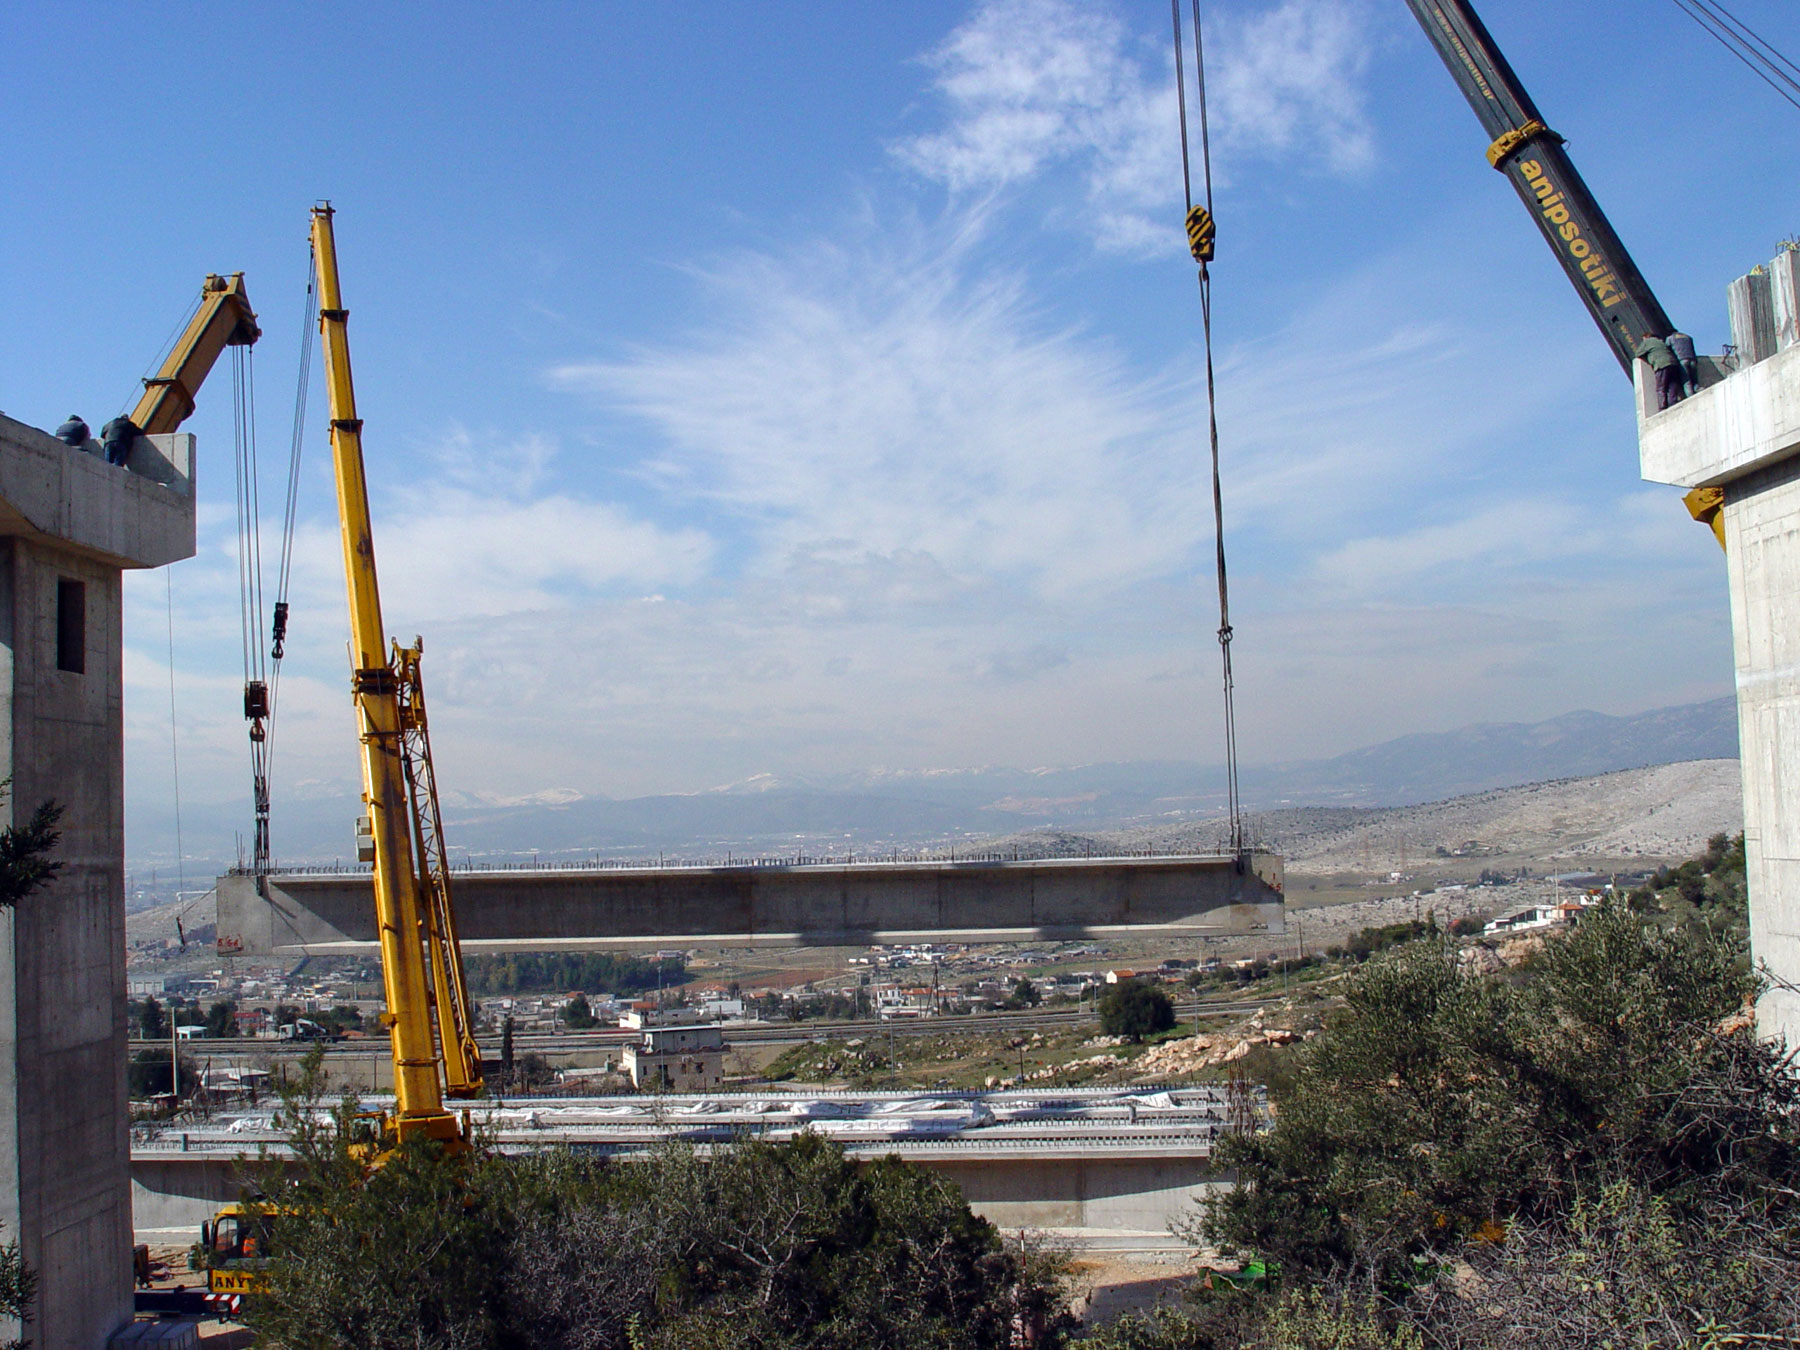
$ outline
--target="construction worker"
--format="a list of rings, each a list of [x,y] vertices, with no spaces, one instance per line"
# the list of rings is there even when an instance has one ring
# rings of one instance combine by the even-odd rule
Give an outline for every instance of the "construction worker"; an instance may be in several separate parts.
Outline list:
[[[71,414],[67,420],[57,428],[54,434],[56,438],[72,448],[83,449],[90,438],[90,428],[79,415]]]
[[[1682,371],[1679,362],[1667,343],[1662,338],[1646,333],[1634,352],[1635,357],[1647,361],[1655,378],[1658,411],[1666,409],[1683,398]]]
[[[1668,335],[1665,340],[1671,351],[1678,360],[1682,374],[1683,396],[1688,397],[1698,392],[1697,371],[1697,362],[1693,338],[1678,330]]]
[[[117,466],[126,466],[135,437],[139,434],[139,428],[129,418],[121,416],[111,420],[102,429],[101,439],[107,463]]]

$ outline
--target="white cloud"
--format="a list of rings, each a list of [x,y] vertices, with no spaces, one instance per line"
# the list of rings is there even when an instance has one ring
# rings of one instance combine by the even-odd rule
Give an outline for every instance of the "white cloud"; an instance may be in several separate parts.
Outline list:
[[[558,451],[545,437],[528,437],[518,442],[481,438],[454,426],[441,439],[414,452],[432,471],[377,494],[375,543],[385,611],[392,627],[452,615],[497,615],[523,610],[559,608],[620,586],[635,589],[689,585],[705,575],[715,546],[704,530],[691,526],[666,527],[640,517],[617,504],[552,489],[545,481]],[[343,606],[342,545],[335,521],[312,520],[297,528],[294,549],[295,589],[316,606]]]
[[[665,449],[655,471],[672,492],[702,498],[752,524],[761,571],[772,574],[804,558],[814,591],[826,570],[855,557],[935,593],[975,577],[1048,593],[1111,585],[1178,567],[1195,544],[1204,494],[1193,449],[1196,414],[1192,381],[1132,375],[1105,341],[1048,327],[1009,278],[973,275],[954,250],[930,239],[887,253],[814,245],[785,258],[738,257],[703,278],[711,319],[707,331],[623,361],[571,363],[550,372],[559,387],[589,392],[644,419]]]
[[[1278,6],[1255,16],[1225,19],[1213,44],[1216,57],[1209,57],[1209,95],[1219,104],[1218,152],[1229,163],[1232,159],[1296,157],[1313,160],[1339,173],[1365,168],[1374,158],[1373,135],[1365,103],[1364,81],[1372,49],[1362,6],[1325,0],[1285,0]]]
[[[1178,213],[1181,173],[1177,112],[1169,38],[1139,39],[1111,8],[1056,0],[990,0],[926,58],[947,111],[946,125],[892,146],[901,163],[959,193],[1005,191],[1065,165],[1081,176],[1086,196],[1080,222],[1104,251],[1136,255],[1165,254],[1181,247]],[[1287,0],[1275,8],[1248,15],[1229,13],[1208,17],[1208,93],[1217,183],[1228,179],[1233,165],[1254,159],[1298,159],[1341,173],[1365,167],[1374,155],[1362,84],[1371,50],[1359,7],[1345,0]],[[1197,107],[1190,110],[1195,153],[1199,145]]]

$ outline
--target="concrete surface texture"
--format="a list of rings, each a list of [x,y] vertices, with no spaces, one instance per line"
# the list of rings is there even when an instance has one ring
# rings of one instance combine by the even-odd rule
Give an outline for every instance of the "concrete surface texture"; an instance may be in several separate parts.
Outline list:
[[[662,942],[836,946],[941,938],[963,941],[1079,939],[1121,931],[1193,936],[1282,931],[1282,860],[1259,852],[1241,870],[1233,857],[1203,856],[980,862],[962,861],[457,873],[453,885],[461,943],[468,952],[595,947],[640,948]],[[217,880],[219,951],[226,954],[315,953],[375,950],[373,887],[366,873],[276,875],[263,880],[230,875]]]
[[[41,1280],[29,1338],[39,1350],[91,1350],[131,1316],[129,1152],[126,1126],[124,960],[121,568],[163,565],[194,553],[191,436],[160,437],[141,451],[159,464],[162,483],[70,448],[41,431],[0,415],[0,774],[13,784],[0,820],[15,823],[48,799],[64,805],[57,878],[0,919],[0,1220]]]
[[[1757,1010],[1762,1033],[1800,1044],[1800,903],[1800,343],[1791,324],[1781,330],[1786,343],[1669,409],[1657,413],[1648,372],[1638,363],[1638,415],[1641,465],[1644,478],[1685,487],[1721,486],[1738,697],[1752,953],[1776,978]],[[1732,317],[1745,352],[1763,351],[1761,312],[1740,296],[1770,285],[1784,293],[1770,303],[1771,314],[1800,314],[1799,275],[1791,257],[1782,257],[1750,288],[1734,283]]]

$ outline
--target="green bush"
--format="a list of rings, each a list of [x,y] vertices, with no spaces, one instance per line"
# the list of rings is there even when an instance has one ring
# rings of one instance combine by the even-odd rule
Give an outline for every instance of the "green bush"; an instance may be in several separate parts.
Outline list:
[[[1713,1028],[1742,1008],[1753,987],[1733,944],[1703,931],[1663,929],[1617,907],[1602,907],[1565,940],[1549,943],[1521,986],[1465,973],[1448,941],[1415,942],[1359,971],[1346,993],[1346,1008],[1318,1039],[1297,1051],[1295,1077],[1269,1132],[1223,1143],[1220,1162],[1238,1168],[1239,1184],[1210,1212],[1204,1227],[1216,1241],[1275,1259],[1289,1272],[1363,1271],[1370,1279],[1406,1282],[1415,1257],[1496,1221],[1566,1214],[1575,1197],[1608,1177],[1636,1177],[1666,1193],[1719,1185],[1747,1196],[1800,1161],[1792,1122],[1770,1130],[1776,1105],[1796,1098],[1775,1054],[1747,1032],[1722,1035]]]
[[[757,1346],[780,1350],[996,1350],[1013,1344],[1016,1328],[1035,1328],[1040,1347],[1059,1345],[1072,1324],[1063,1312],[1065,1264],[1055,1253],[1003,1242],[992,1226],[971,1214],[956,1185],[894,1158],[858,1166],[836,1146],[810,1133],[779,1144],[743,1142],[704,1155],[675,1143],[642,1161],[613,1163],[557,1151],[517,1159],[479,1152],[452,1163],[424,1145],[406,1146],[367,1176],[349,1149],[357,1131],[352,1102],[321,1123],[301,1096],[291,1103],[296,1168],[271,1169],[263,1181],[269,1207],[278,1210],[271,1291],[246,1310],[261,1343],[293,1350],[482,1350],[532,1346],[619,1350]]]
[[[1161,990],[1140,980],[1132,979],[1122,981],[1109,990],[1099,1001],[1099,1011],[1102,1028],[1105,1034],[1125,1037],[1134,1042],[1142,1040],[1144,1036],[1172,1029],[1176,1021],[1173,1003]]]

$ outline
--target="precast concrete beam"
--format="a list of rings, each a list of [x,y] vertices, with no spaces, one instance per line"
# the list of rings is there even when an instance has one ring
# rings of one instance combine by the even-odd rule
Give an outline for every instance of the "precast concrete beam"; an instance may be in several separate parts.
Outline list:
[[[452,885],[462,945],[467,952],[644,947],[670,943],[745,946],[843,946],[928,940],[987,941],[1077,940],[1126,933],[1189,937],[1284,932],[1282,859],[1258,852],[1241,861],[1231,856],[728,866],[456,873]],[[368,873],[220,877],[218,884],[218,950],[232,954],[319,954],[376,950],[372,886]]]

